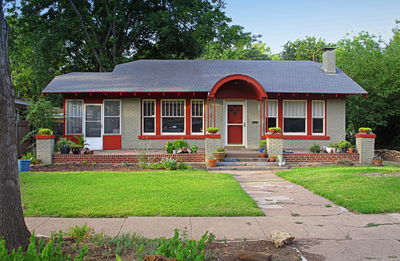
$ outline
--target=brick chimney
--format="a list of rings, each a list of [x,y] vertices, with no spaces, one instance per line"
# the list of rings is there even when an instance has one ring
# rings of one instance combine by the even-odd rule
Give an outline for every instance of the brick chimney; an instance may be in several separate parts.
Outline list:
[[[323,70],[328,74],[336,74],[336,58],[335,47],[327,47],[323,49],[322,66],[322,70]]]

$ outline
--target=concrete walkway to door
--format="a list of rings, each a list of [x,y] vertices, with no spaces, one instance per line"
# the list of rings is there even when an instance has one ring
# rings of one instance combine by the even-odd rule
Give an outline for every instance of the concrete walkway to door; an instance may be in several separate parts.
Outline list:
[[[71,226],[86,224],[94,228],[95,232],[115,236],[125,233],[137,233],[149,238],[166,237],[171,237],[175,228],[188,231],[188,235],[194,238],[199,238],[206,230],[214,233],[219,240],[255,240],[268,239],[271,231],[283,231],[293,233],[296,238],[296,247],[302,252],[322,256],[329,260],[340,261],[363,260],[400,260],[400,214],[359,215],[352,213],[322,197],[316,195],[304,188],[277,177],[273,171],[229,171],[239,182],[245,191],[256,200],[259,206],[265,213],[266,217],[139,217],[117,218],[26,218],[29,229],[35,230],[37,235],[49,235],[53,231],[63,230],[67,232]]]

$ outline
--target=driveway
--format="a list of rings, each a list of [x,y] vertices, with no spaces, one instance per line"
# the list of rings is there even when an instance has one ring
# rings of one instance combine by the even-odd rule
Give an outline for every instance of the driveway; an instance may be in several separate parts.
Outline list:
[[[275,175],[275,171],[230,171],[249,195],[254,198],[267,217],[259,222],[268,222],[260,225],[265,230],[279,230],[293,233],[297,240],[297,246],[301,251],[325,257],[328,260],[336,260],[340,261],[351,260],[400,260],[400,214],[379,214],[369,215],[352,213],[324,198],[313,193],[301,186],[294,184]]]

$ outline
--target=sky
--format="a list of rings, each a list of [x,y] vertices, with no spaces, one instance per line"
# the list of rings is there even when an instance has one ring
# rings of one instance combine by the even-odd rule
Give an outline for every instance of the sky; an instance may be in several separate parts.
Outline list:
[[[381,35],[384,40],[389,41],[392,35],[392,29],[396,26],[395,21],[400,19],[400,0],[295,0],[226,0],[226,14],[233,19],[232,24],[237,24],[242,26],[253,34],[262,34],[261,40],[271,47],[272,53],[277,53],[282,51],[282,47],[287,41],[291,40],[302,39],[306,36],[313,36],[327,40],[327,42],[335,42],[343,38],[347,33],[354,35],[362,31],[367,31],[376,35]]]

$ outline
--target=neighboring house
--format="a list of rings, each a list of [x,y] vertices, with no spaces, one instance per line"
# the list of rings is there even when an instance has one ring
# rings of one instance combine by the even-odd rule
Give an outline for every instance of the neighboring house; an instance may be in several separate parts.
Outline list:
[[[180,138],[189,139],[191,143],[203,148],[206,136],[205,129],[209,126],[219,127],[223,146],[235,145],[250,148],[258,148],[260,139],[265,138],[268,127],[279,126],[283,131],[285,149],[307,148],[314,143],[325,145],[345,138],[345,99],[349,95],[368,93],[336,66],[335,52],[333,48],[327,48],[324,53],[322,64],[309,61],[260,61],[226,60],[142,60],[117,65],[113,72],[101,73],[74,73],[58,76],[44,89],[44,93],[59,93],[65,98],[64,107],[66,117],[65,136],[84,135],[92,149],[162,148],[168,140]]]

